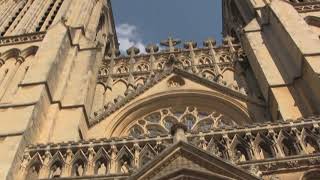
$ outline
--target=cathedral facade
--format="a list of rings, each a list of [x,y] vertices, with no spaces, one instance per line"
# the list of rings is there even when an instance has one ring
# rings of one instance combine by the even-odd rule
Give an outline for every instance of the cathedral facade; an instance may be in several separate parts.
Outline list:
[[[93,179],[102,180],[114,179],[151,180],[183,179],[198,180],[214,179],[219,180],[307,180],[320,179],[320,0],[222,0],[223,20],[223,43],[217,44],[214,38],[209,38],[198,44],[193,41],[182,41],[173,37],[160,41],[161,48],[156,44],[149,44],[143,54],[137,47],[131,47],[124,53],[120,53],[110,0],[0,0],[0,120],[0,179],[7,180]]]

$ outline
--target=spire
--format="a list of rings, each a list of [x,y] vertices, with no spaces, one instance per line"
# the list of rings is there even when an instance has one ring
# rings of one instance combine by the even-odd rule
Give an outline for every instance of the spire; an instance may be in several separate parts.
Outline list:
[[[166,40],[161,41],[160,43],[163,47],[164,46],[168,47],[169,52],[174,52],[175,50],[175,46],[181,43],[181,41],[177,39],[173,39],[170,35],[169,38]]]
[[[193,72],[196,73],[198,73],[199,72],[196,66],[195,65],[196,63],[195,62],[196,56],[194,52],[194,48],[198,47],[197,46],[197,43],[193,41],[188,41],[184,43],[184,47],[190,51],[191,64],[192,68],[191,66]]]
[[[150,70],[151,74],[154,74],[154,69],[156,69],[155,66],[155,62],[156,60],[154,56],[155,53],[158,52],[159,48],[157,45],[153,44],[149,44],[146,48],[146,51],[149,55],[150,53],[150,59],[149,57],[150,65]]]
[[[113,84],[113,80],[112,75],[114,73],[115,59],[117,57],[120,55],[120,51],[114,47],[109,50],[108,55],[110,57],[109,72],[106,84],[107,88],[111,89]]]
[[[134,91],[135,82],[134,81],[134,76],[133,76],[135,61],[134,56],[136,56],[140,51],[139,49],[133,46],[128,49],[127,48],[127,53],[130,57],[129,64],[129,71],[128,84],[128,88],[125,94],[129,94],[130,92]]]
[[[217,77],[216,78],[218,82],[222,81],[222,73],[219,66],[217,65],[218,59],[214,48],[216,45],[216,40],[213,38],[209,38],[203,42],[203,45],[208,48],[210,49],[210,54],[213,58],[214,62],[214,68],[217,74]]]

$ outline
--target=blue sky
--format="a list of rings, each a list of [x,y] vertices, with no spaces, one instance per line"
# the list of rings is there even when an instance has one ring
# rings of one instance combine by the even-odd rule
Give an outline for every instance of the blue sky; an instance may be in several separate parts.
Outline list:
[[[221,0],[112,0],[112,6],[116,25],[117,33],[120,44],[120,49],[123,51],[129,47],[134,45],[142,49],[148,44],[153,43],[158,43],[170,35],[183,41],[188,40],[194,40],[198,42],[198,46],[202,46],[202,41],[209,37],[214,37],[219,41],[221,38],[222,25],[221,20]]]

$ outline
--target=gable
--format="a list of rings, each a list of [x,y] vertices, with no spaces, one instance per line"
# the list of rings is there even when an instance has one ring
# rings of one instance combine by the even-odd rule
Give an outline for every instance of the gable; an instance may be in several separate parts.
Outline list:
[[[94,122],[89,130],[89,137],[98,137],[102,135],[108,137],[113,137],[124,136],[127,128],[133,125],[132,121],[146,114],[151,112],[156,108],[160,108],[171,104],[178,105],[183,105],[196,103],[202,106],[209,106],[214,110],[220,111],[224,114],[233,116],[232,119],[237,119],[241,125],[252,122],[247,107],[248,103],[254,104],[257,106],[262,106],[261,102],[251,99],[237,91],[231,89],[216,82],[207,80],[196,75],[176,68],[159,74],[148,80],[144,87],[140,87],[120,101],[115,104],[109,105],[107,109],[103,110]]]
[[[132,175],[130,179],[163,179],[175,177],[192,176],[192,174],[199,174],[199,179],[204,179],[200,177],[202,176],[215,177],[215,179],[221,179],[254,180],[258,179],[258,178],[235,166],[213,155],[211,155],[194,146],[182,141],[180,141],[160,154],[160,155],[140,169],[140,170]]]

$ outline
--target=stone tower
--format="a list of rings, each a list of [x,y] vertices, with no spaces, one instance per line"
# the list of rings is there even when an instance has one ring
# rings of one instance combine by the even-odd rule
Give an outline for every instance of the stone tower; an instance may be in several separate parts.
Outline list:
[[[219,46],[213,38],[209,38],[200,45],[193,41],[181,41],[172,37],[160,42],[162,50],[155,44],[148,45],[144,55],[135,46],[120,56],[110,0],[2,0],[0,6],[0,117],[3,122],[0,127],[0,179],[15,180],[52,179],[193,179],[288,180],[320,179],[320,78],[320,39],[320,2],[309,0],[223,0],[224,40]]]

